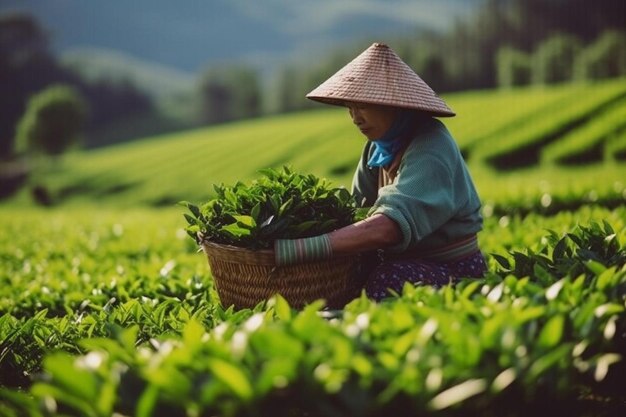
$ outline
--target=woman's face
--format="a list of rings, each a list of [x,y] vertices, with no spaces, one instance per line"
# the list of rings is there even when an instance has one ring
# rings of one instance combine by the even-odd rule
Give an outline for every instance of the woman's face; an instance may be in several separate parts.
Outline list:
[[[381,138],[391,126],[395,119],[398,111],[396,108],[389,106],[361,103],[346,103],[353,122],[361,132],[364,135],[370,140],[375,140]]]

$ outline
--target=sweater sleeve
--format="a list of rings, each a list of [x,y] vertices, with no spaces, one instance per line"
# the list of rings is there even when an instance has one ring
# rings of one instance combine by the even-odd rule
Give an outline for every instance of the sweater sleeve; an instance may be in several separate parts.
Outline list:
[[[379,213],[387,216],[396,222],[401,230],[403,238],[401,242],[388,250],[392,252],[403,252],[410,246],[418,242],[440,227],[453,217],[457,206],[454,193],[454,174],[449,166],[439,155],[414,152],[405,158],[394,183],[381,188],[378,194],[378,198],[370,211],[370,215]]]
[[[355,198],[358,207],[371,207],[374,203],[377,197],[378,189],[378,168],[372,168],[367,166],[371,149],[371,142],[368,141],[365,147],[354,175],[352,185],[352,193]]]

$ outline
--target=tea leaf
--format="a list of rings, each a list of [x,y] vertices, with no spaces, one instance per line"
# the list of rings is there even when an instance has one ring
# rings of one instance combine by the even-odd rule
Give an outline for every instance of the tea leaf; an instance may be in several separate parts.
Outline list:
[[[251,216],[240,215],[236,215],[234,216],[233,216],[237,222],[238,225],[242,225],[247,227],[248,228],[252,228],[256,227],[256,223],[253,217]]]
[[[551,318],[545,325],[539,335],[538,342],[539,345],[548,348],[555,346],[559,343],[563,334],[565,320],[563,315],[558,315]]]
[[[249,380],[241,369],[226,361],[215,358],[210,360],[209,360],[207,365],[213,374],[243,400],[249,400],[252,396],[253,390]]]
[[[436,396],[429,403],[430,408],[434,410],[441,410],[452,406],[480,393],[484,392],[487,388],[487,384],[485,380],[481,379],[472,379],[447,389]]]

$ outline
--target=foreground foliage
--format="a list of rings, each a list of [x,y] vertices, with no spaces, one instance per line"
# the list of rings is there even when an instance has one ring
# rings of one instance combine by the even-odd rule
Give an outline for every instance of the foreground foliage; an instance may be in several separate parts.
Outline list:
[[[233,311],[219,306],[204,261],[184,234],[179,212],[112,212],[95,222],[87,211],[51,214],[3,212],[3,225],[10,233],[0,238],[0,255],[6,267],[0,300],[0,413],[23,416],[109,416],[115,412],[124,416],[306,415],[361,416],[434,414],[515,415],[544,411],[596,415],[619,409],[624,381],[626,274],[623,264],[626,211],[591,209],[547,218],[530,216],[505,223],[488,219],[482,247],[490,254],[490,274],[483,280],[465,280],[455,287],[438,289],[407,286],[402,295],[379,304],[360,298],[349,304],[343,312],[325,311],[320,303],[296,312],[279,297],[252,310]],[[607,219],[607,224],[591,221],[576,227],[580,218]]]

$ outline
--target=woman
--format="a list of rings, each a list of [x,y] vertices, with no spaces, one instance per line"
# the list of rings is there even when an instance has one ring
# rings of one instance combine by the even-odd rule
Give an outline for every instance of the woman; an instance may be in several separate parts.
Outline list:
[[[370,299],[380,300],[390,295],[390,290],[400,292],[405,282],[440,286],[464,277],[481,277],[486,270],[485,260],[478,246],[476,235],[482,228],[480,201],[466,166],[456,144],[445,126],[432,116],[454,116],[454,112],[386,45],[377,42],[306,96],[324,103],[347,107],[353,122],[368,140],[355,173],[352,190],[359,205],[370,208],[367,219],[324,235],[303,239],[275,241],[276,263],[283,265],[323,259],[339,254],[378,251],[378,261],[368,269],[365,290]]]

